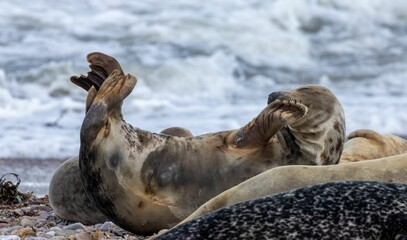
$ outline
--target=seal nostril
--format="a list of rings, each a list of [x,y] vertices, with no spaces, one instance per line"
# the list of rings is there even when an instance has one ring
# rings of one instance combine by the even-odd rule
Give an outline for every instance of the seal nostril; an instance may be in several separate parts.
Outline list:
[[[274,92],[270,94],[269,95],[267,104],[269,104],[277,99],[281,97],[282,93],[280,92]]]

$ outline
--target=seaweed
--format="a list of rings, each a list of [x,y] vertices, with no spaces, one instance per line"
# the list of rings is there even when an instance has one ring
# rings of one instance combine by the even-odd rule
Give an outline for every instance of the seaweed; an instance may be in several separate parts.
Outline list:
[[[0,177],[0,204],[18,204],[30,199],[32,196],[32,194],[25,194],[18,191],[18,188],[21,182],[21,180],[18,174],[12,173],[7,173]],[[16,179],[13,181],[9,180],[10,175],[11,176]]]

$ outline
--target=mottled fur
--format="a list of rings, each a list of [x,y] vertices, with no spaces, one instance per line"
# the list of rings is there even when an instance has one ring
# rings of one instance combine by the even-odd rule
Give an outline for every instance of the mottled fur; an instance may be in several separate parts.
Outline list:
[[[337,182],[312,186],[254,200],[234,205],[209,214],[181,225],[156,238],[169,240],[174,239],[254,239],[396,239],[407,236],[407,185],[371,182]]]
[[[342,164],[326,166],[284,166],[271,169],[247,180],[223,192],[205,203],[187,218],[180,223],[181,224],[208,213],[237,203],[250,200],[269,195],[284,192],[311,185],[336,181],[370,181],[391,182],[407,184],[407,154],[393,156],[374,160],[357,162],[350,164]]]

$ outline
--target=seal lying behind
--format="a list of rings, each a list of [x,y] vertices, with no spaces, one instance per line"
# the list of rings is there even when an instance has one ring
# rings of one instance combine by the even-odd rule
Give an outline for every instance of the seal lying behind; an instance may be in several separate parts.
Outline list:
[[[286,92],[277,92],[270,94],[267,106],[260,114],[245,126],[237,130],[220,132],[187,138],[181,138],[147,132],[133,127],[124,121],[121,111],[122,102],[132,91],[136,83],[136,78],[130,75],[125,76],[119,65],[103,65],[113,61],[111,57],[98,53],[93,53],[88,56],[92,71],[85,77],[73,78],[74,82],[90,91],[86,100],[88,111],[81,127],[79,163],[82,180],[86,193],[104,215],[121,227],[133,232],[148,234],[174,225],[186,217],[204,202],[221,192],[245,180],[273,167],[292,164],[334,164],[338,162],[343,146],[345,127],[343,109],[334,95],[326,88],[315,86],[302,87]],[[94,82],[104,82],[97,92]]]
[[[348,139],[345,143],[343,152],[340,159],[339,163],[346,163],[358,161],[368,160],[381,158],[389,156],[392,156],[404,153],[407,153],[407,141],[397,136],[389,134],[380,134],[374,131],[365,129],[360,129],[362,130],[357,130],[349,134]]]
[[[269,195],[288,191],[294,189],[321,183],[337,181],[369,181],[392,182],[407,184],[407,153],[399,155],[373,160],[329,166],[285,166],[272,169],[264,172],[221,193],[204,204],[188,217],[179,224],[181,224],[208,213],[237,203],[250,200]]]
[[[61,165],[58,168],[53,174],[49,187],[49,192],[48,192],[50,204],[56,214],[62,218],[69,220],[86,224],[93,224],[105,222],[107,219],[96,207],[94,203],[90,200],[86,194],[80,177],[79,162],[78,157],[74,157],[67,160]]]
[[[174,239],[399,239],[407,237],[407,185],[390,183],[366,182],[337,182],[312,186],[237,204],[211,213],[181,225],[156,238],[169,240]]]
[[[48,192],[50,204],[57,215],[65,219],[86,224],[95,224],[104,222],[108,220],[88,197],[85,192],[80,175],[79,162],[79,157],[74,157],[67,160],[62,164],[58,168],[54,173],[51,180]],[[160,133],[180,137],[191,137],[192,133],[187,129],[179,127],[171,127],[164,130]]]

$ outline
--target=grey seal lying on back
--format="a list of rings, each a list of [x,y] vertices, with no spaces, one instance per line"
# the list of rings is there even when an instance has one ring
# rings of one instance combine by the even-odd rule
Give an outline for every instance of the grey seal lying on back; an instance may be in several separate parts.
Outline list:
[[[81,129],[81,143],[79,159],[80,175],[86,192],[90,199],[105,216],[120,226],[132,232],[148,234],[174,225],[179,222],[210,198],[231,187],[262,172],[277,166],[296,164],[320,165],[337,163],[343,148],[345,128],[343,108],[334,95],[327,88],[316,86],[307,86],[284,92],[277,92],[270,94],[267,106],[256,118],[240,129],[184,138],[152,133],[133,127],[124,121],[121,112],[122,102],[132,91],[136,83],[136,78],[130,75],[125,75],[115,59],[100,53],[93,53],[87,56],[92,70],[87,77],[72,78],[73,82],[89,91],[87,99],[87,113]]]

